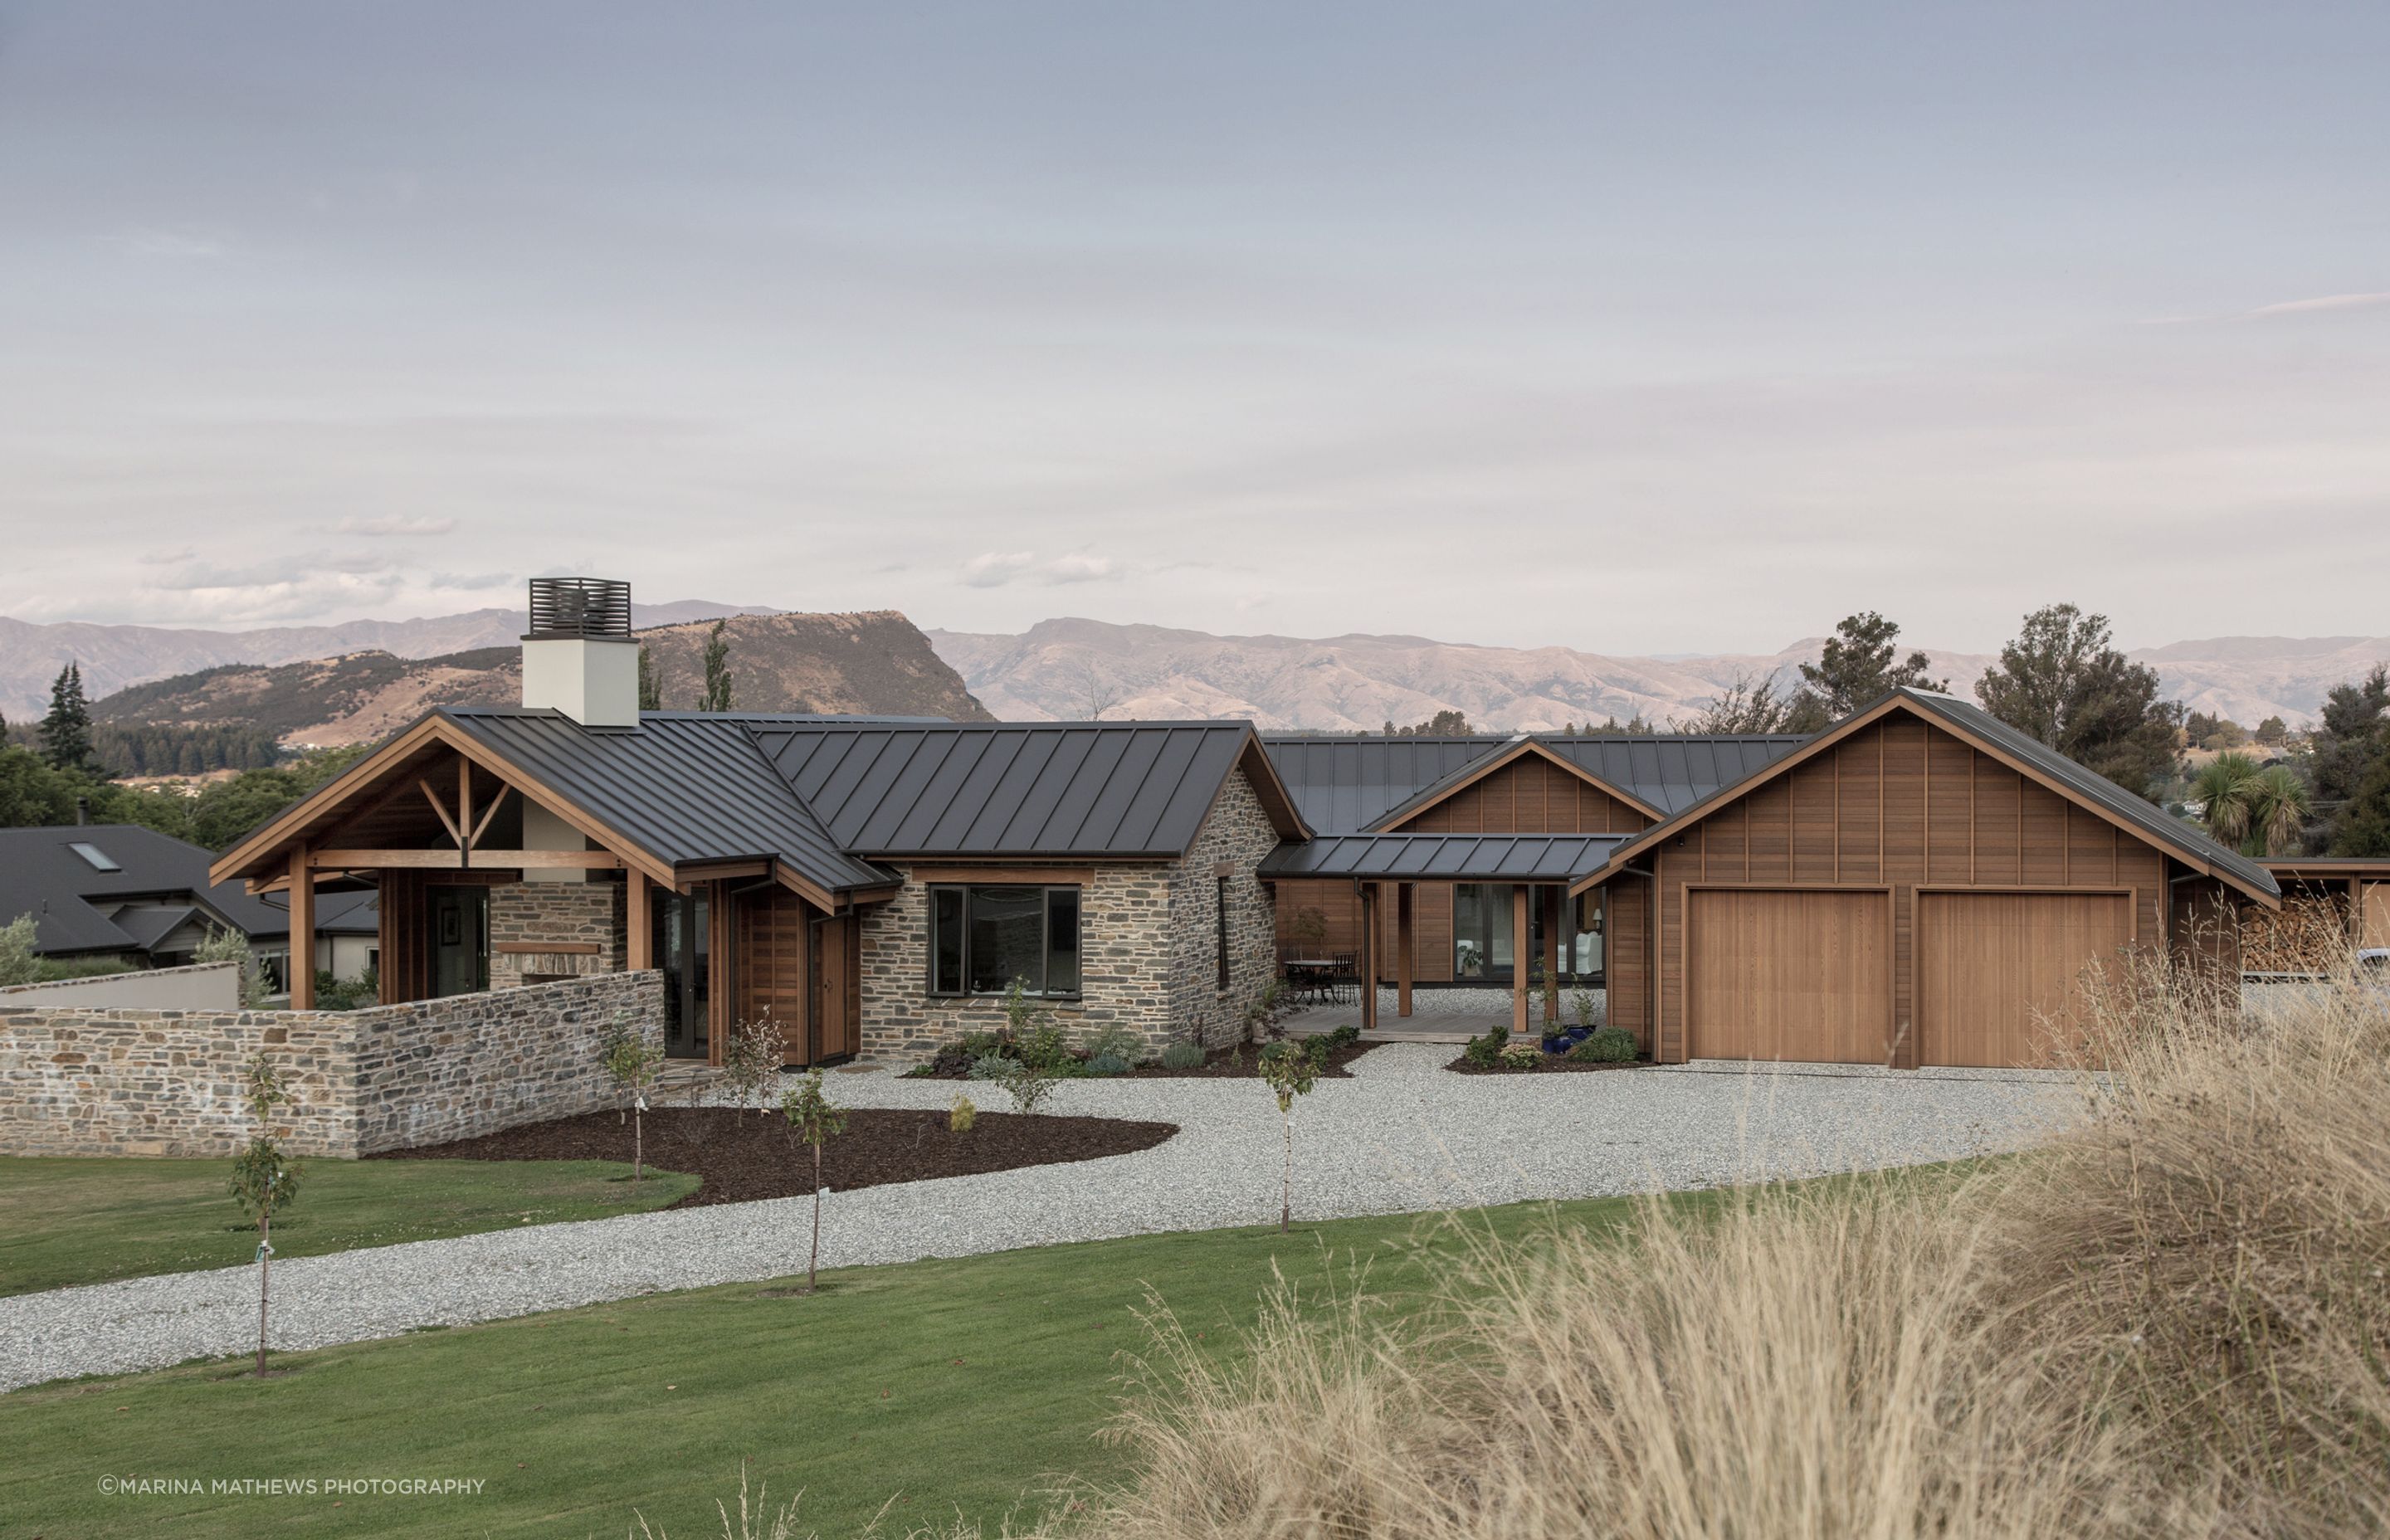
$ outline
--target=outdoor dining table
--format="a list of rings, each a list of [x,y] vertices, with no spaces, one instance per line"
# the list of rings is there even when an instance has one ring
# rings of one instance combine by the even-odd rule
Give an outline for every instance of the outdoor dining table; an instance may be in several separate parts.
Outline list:
[[[1298,993],[1317,997],[1321,995],[1338,966],[1338,960],[1331,957],[1288,957],[1282,964],[1291,988]]]

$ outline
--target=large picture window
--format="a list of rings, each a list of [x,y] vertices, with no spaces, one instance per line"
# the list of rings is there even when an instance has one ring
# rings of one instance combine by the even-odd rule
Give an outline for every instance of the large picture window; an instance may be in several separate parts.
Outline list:
[[[1080,992],[1080,892],[1077,888],[1011,885],[940,885],[930,888],[932,993],[941,995],[997,995],[1006,992],[1017,977],[1030,993],[1046,996],[1076,996]]]

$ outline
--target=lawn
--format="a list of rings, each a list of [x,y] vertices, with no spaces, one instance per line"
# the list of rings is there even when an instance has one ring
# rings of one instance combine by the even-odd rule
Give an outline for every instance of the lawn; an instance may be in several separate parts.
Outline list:
[[[228,1194],[229,1160],[0,1159],[0,1296],[122,1277],[232,1265],[252,1260],[257,1235]],[[307,1161],[299,1200],[273,1226],[276,1255],[301,1256],[545,1223],[598,1218],[665,1206],[695,1189],[697,1177],[650,1171],[633,1198],[628,1165],[599,1161],[518,1162],[338,1161]]]
[[[1145,1341],[1135,1315],[1150,1283],[1190,1328],[1228,1351],[1279,1267],[1309,1295],[1351,1283],[1354,1259],[1368,1257],[1373,1291],[1417,1294],[1467,1235],[1554,1224],[1616,1226],[1631,1210],[1623,1200],[1489,1210],[1457,1223],[1401,1215],[1297,1228],[1183,1233],[836,1272],[815,1297],[769,1297],[760,1284],[736,1285],[283,1356],[289,1376],[259,1382],[230,1361],[54,1385],[0,1396],[0,1533],[50,1537],[148,1533],[183,1537],[299,1535],[623,1535],[636,1508],[676,1536],[718,1534],[713,1498],[735,1491],[741,1459],[778,1495],[803,1489],[803,1517],[826,1536],[851,1534],[893,1499],[892,1529],[963,1516],[989,1521],[1039,1505],[1047,1474],[1118,1477],[1124,1456],[1095,1440],[1118,1392],[1119,1354]],[[102,1495],[101,1477],[196,1480],[364,1478],[484,1481],[478,1495]]]

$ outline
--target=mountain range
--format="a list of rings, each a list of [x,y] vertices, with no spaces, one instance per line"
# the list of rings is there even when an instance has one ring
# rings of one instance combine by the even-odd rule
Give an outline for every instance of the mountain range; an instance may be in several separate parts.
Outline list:
[[[1388,721],[1407,726],[1455,709],[1481,730],[1529,731],[1640,714],[1656,724],[1694,713],[1741,676],[1798,685],[1798,664],[1818,659],[1825,638],[1805,638],[1774,653],[1661,658],[1604,656],[1558,647],[1515,648],[1447,642],[1412,635],[1352,635],[1318,639],[1267,635],[1227,636],[1155,626],[1058,618],[1014,635],[930,630],[930,642],[1000,720],[1078,718],[1101,706],[1106,716],[1158,719],[1243,715],[1274,728],[1377,732]],[[2252,726],[2273,714],[2294,725],[2311,722],[2328,688],[2390,659],[2390,636],[2312,638],[2221,637],[2136,650],[2128,655],[2157,669],[2167,696]],[[1926,648],[1935,672],[1965,699],[1997,655]]]
[[[1457,710],[1482,730],[1540,730],[1638,713],[1657,724],[1695,712],[1740,676],[1797,683],[1797,665],[1818,657],[1823,638],[1805,638],[1773,653],[1657,657],[1611,656],[1561,648],[1505,648],[1403,635],[1320,637],[1239,635],[1068,618],[1045,621],[1018,635],[921,630],[895,611],[816,616],[695,599],[634,609],[659,664],[667,705],[696,703],[707,622],[727,616],[740,706],[1026,720],[1086,717],[1174,719],[1249,716],[1270,728],[1369,732]],[[97,716],[116,722],[249,723],[293,742],[341,743],[379,735],[435,701],[501,702],[518,699],[520,610],[495,608],[443,617],[236,632],[0,620],[0,712],[24,723],[45,709],[50,681],[69,659],[80,663]],[[2129,655],[2156,668],[2170,698],[2251,726],[2273,714],[2295,725],[2311,722],[2326,690],[2390,659],[2390,636],[2301,638],[2224,636],[2138,649]],[[1965,697],[1994,657],[1925,648],[1936,671]]]
[[[325,659],[272,664],[227,664],[126,687],[94,703],[94,718],[109,723],[254,726],[290,745],[337,746],[380,738],[414,720],[432,705],[512,704],[520,699],[520,648],[509,644],[410,659],[377,648]],[[906,618],[892,610],[854,614],[742,613],[726,618],[735,705],[752,710],[919,715],[984,721],[988,715]],[[663,705],[692,709],[702,692],[702,656],[713,622],[704,620],[639,631],[657,670]]]
[[[392,621],[357,620],[325,626],[275,627],[238,632],[72,622],[38,623],[0,617],[0,712],[12,721],[24,721],[46,710],[52,682],[71,661],[80,667],[87,697],[96,699],[133,685],[227,664],[280,664],[376,649],[404,659],[426,659],[486,648],[516,646],[524,624],[524,611],[517,607],[483,609],[444,616]],[[777,612],[766,609],[691,599],[657,605],[634,604],[635,625],[669,625],[737,614]]]

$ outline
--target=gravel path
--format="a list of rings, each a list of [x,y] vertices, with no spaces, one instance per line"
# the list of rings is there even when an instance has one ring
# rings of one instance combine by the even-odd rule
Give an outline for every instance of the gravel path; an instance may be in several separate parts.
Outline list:
[[[2080,1095],[2064,1077],[1741,1070],[1719,1066],[1535,1077],[1466,1077],[1443,1072],[1450,1046],[1392,1043],[1356,1060],[1352,1080],[1324,1080],[1295,1112],[1297,1214],[1317,1218],[1679,1188],[1934,1161],[2016,1148],[2073,1115]],[[1275,1221],[1279,1200],[1279,1123],[1273,1099],[1257,1081],[1066,1082],[1047,1110],[1173,1121],[1183,1132],[1153,1149],[1101,1161],[833,1193],[825,1203],[823,1264],[829,1267],[981,1253],[1042,1244]],[[802,1198],[680,1210],[289,1259],[275,1266],[274,1345],[289,1350],[394,1335],[414,1328],[509,1316],[657,1291],[785,1276],[803,1269],[808,1206]],[[244,1267],[128,1280],[0,1300],[0,1391],[64,1376],[148,1368],[254,1347],[255,1273]],[[832,1097],[852,1106],[945,1108],[957,1086],[871,1072],[829,1075]],[[1001,1110],[1001,1091],[973,1084],[973,1099]]]

